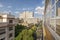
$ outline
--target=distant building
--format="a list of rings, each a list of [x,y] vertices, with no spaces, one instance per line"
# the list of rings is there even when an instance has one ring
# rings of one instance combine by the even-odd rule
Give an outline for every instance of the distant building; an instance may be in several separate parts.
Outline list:
[[[26,18],[33,18],[34,17],[34,13],[29,11],[25,11],[21,13],[20,14],[19,18],[21,19],[21,18],[25,19]]]
[[[20,21],[23,20],[23,23],[19,23],[24,25],[33,24],[37,24],[39,20],[40,22],[40,19],[38,18],[34,18],[34,13],[29,11],[25,11],[21,13],[19,17]]]
[[[40,22],[40,19],[38,18],[26,18],[28,19],[24,19],[24,23],[25,21],[29,24],[33,23],[31,24],[37,24],[39,20]]]
[[[0,40],[14,40],[15,28],[14,26],[16,25],[15,22],[15,16],[10,14],[1,14],[0,12]]]

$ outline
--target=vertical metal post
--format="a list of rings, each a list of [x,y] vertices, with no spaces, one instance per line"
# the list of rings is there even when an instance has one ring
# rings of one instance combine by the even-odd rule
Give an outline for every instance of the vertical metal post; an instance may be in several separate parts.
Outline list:
[[[55,33],[56,31],[56,0],[55,1]]]

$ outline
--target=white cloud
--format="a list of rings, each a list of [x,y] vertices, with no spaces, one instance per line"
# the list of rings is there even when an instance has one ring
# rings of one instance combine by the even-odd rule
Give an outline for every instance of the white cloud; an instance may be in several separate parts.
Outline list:
[[[39,13],[35,11],[34,13]]]
[[[31,8],[27,8],[27,10],[31,10]]]
[[[3,7],[3,4],[0,3],[0,7]]]
[[[17,8],[14,10],[28,10],[25,8]]]
[[[44,12],[44,6],[42,7],[39,6],[35,8],[35,13],[42,14],[43,16]]]
[[[24,10],[28,10],[25,8],[21,9]]]
[[[12,6],[8,6],[8,8],[12,8]]]
[[[43,5],[45,2],[45,0],[43,0],[42,3]]]
[[[14,10],[23,10],[21,8],[17,8]]]
[[[42,7],[39,6],[35,8],[35,10],[39,10],[44,9],[44,6]]]
[[[26,8],[29,10],[33,10],[33,8]]]
[[[3,11],[3,13],[8,13],[12,11],[10,10],[8,11]]]
[[[33,8],[24,8],[21,10],[33,10]]]
[[[7,11],[3,11],[3,13],[10,13]]]
[[[17,14],[20,12],[18,11],[14,12]]]
[[[18,11],[19,10],[33,10],[35,8],[18,8],[14,9]]]

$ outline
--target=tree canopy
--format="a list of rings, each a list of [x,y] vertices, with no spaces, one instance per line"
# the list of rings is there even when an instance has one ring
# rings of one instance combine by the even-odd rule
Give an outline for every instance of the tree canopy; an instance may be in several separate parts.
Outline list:
[[[19,34],[15,39],[16,40],[34,40],[34,36],[33,35],[36,30],[36,27],[34,26],[30,29],[26,29],[22,30]]]

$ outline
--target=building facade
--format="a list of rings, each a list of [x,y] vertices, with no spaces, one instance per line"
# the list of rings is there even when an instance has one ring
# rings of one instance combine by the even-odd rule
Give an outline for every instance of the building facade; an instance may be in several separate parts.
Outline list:
[[[34,14],[34,13],[29,11],[25,11],[21,13],[19,17],[20,18],[33,18]]]
[[[37,24],[39,20],[40,22],[40,19],[38,18],[34,18],[34,13],[29,11],[25,11],[21,13],[19,17],[19,20],[23,20],[23,23],[20,23],[26,26],[28,26],[28,24]]]
[[[0,14],[0,40],[14,40],[15,29],[14,25],[15,27],[15,23],[14,19],[15,21],[15,16],[10,14]]]
[[[56,40],[60,40],[60,0],[45,0],[45,6],[44,17],[45,17],[44,20],[45,20],[44,23],[47,27],[54,38]]]
[[[40,22],[40,19],[38,18],[26,18],[28,19],[23,19],[25,23],[26,22],[29,24],[37,24],[39,20]]]

